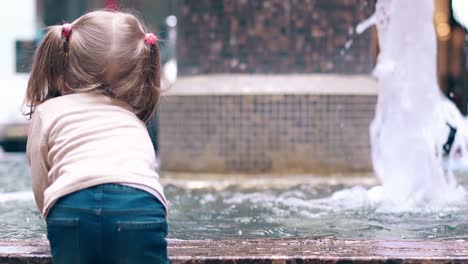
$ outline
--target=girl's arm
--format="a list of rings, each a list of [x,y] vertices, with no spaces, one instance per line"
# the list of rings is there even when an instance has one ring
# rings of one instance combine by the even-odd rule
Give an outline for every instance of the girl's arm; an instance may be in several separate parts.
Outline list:
[[[27,145],[27,149],[26,153],[28,161],[30,165],[32,180],[33,191],[35,199],[37,206],[41,213],[43,213],[44,199],[44,192],[49,185],[48,176],[47,153],[48,152],[46,139],[44,138],[43,127],[40,111],[36,111],[33,116],[31,120],[28,137]]]

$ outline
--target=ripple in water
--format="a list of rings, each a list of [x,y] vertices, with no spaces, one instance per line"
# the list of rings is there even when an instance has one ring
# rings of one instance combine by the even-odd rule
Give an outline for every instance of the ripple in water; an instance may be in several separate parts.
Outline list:
[[[323,186],[299,185],[284,189],[259,190],[254,188],[248,189],[232,186],[221,191],[207,188],[189,190],[170,185],[165,190],[172,201],[170,215],[172,229],[171,236],[177,238],[190,238],[195,239],[206,238],[215,239],[239,237],[246,238],[325,237],[329,238],[360,239],[467,239],[468,227],[465,221],[468,217],[467,201],[449,206],[442,210],[432,210],[428,207],[410,208],[401,207],[396,210],[393,206],[383,204],[380,200],[376,200],[373,193],[382,187],[327,185]]]

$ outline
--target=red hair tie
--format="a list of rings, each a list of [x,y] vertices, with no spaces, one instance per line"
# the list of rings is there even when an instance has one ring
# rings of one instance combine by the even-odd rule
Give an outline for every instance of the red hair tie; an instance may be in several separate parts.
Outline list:
[[[63,23],[62,36],[65,40],[68,40],[71,34],[72,29],[71,24],[67,23],[65,24],[64,25]]]
[[[158,38],[152,33],[147,33],[145,36],[145,42],[149,45],[156,45],[156,44],[158,40]]]

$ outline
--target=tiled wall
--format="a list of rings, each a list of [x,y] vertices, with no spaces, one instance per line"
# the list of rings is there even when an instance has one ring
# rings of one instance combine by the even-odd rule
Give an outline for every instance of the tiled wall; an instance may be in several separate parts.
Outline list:
[[[374,9],[375,0],[179,0],[178,47],[178,64],[180,73],[187,75],[213,73],[334,73],[346,74],[367,73],[372,69],[373,56],[371,31],[358,36],[353,32],[356,25],[371,15]]]
[[[171,171],[212,172],[256,172],[272,173],[294,172],[301,173],[371,171],[368,128],[373,116],[376,99],[376,95],[298,95],[229,95],[167,96],[161,104],[159,115],[160,156],[163,163],[163,169]]]

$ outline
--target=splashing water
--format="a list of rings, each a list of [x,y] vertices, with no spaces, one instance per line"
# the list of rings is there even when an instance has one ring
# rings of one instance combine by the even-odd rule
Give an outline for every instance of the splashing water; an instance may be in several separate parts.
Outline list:
[[[454,105],[440,93],[436,77],[436,36],[433,24],[434,1],[420,0],[378,0],[374,15],[359,25],[356,30],[359,34],[368,27],[375,24],[378,31],[380,50],[374,74],[379,82],[379,92],[374,119],[370,127],[370,134],[374,169],[383,186],[382,199],[407,208],[422,207],[441,208],[449,203],[464,202],[466,193],[464,189],[457,184],[451,168],[454,161],[461,159],[465,156],[468,140],[468,127],[467,122]],[[449,140],[451,133],[453,137],[452,149],[444,147]],[[447,169],[444,171],[444,155],[447,156]]]

